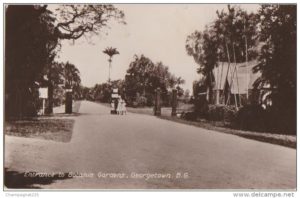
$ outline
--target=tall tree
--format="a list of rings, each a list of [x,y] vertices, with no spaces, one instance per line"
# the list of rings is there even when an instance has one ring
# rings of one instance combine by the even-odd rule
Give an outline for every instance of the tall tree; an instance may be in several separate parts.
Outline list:
[[[153,96],[156,88],[160,88],[161,90],[163,100],[167,100],[168,90],[170,88],[175,88],[176,84],[178,86],[184,82],[182,78],[177,78],[169,72],[169,68],[161,62],[155,64],[148,58],[143,55],[139,56],[135,55],[134,60],[130,64],[125,79],[125,86],[127,98],[131,101],[134,101],[137,95],[140,95],[147,98],[147,102],[150,106],[153,102]]]
[[[143,55],[139,56],[135,55],[134,57],[134,61],[131,62],[127,71],[127,76],[131,76],[128,78],[127,85],[127,90],[129,91],[132,89],[136,89],[133,91],[136,95],[137,92],[142,95],[145,96],[146,94],[146,90],[149,84],[150,80],[150,74],[154,67],[154,63],[148,58]],[[133,82],[137,84],[136,85],[132,87],[128,86],[132,86]]]
[[[109,21],[113,19],[121,23],[125,24],[123,11],[117,9],[114,5],[106,4],[66,4],[64,5],[60,5],[55,11],[56,21],[55,32],[60,39],[76,40],[84,36],[90,36],[99,34],[103,29],[104,27],[108,26]]]
[[[6,8],[5,43],[5,96],[6,115],[10,117],[16,117],[31,116],[36,114],[38,94],[37,91],[38,84],[43,78],[42,70],[54,59],[55,55],[54,49],[57,44],[57,38],[52,33],[53,27],[51,22],[54,20],[46,9],[45,7],[28,5],[10,5]]]
[[[81,81],[80,74],[79,70],[75,67],[76,66],[72,64],[68,62],[64,64],[64,73],[65,87],[68,89],[74,89],[75,92],[80,86]]]
[[[111,81],[110,77],[111,67],[112,59],[114,55],[120,54],[116,48],[108,47],[103,51],[103,53],[108,55],[109,57],[108,62],[109,60],[109,74],[108,81],[110,84],[110,79]]]
[[[209,97],[210,103],[212,99],[213,87],[215,83],[215,82],[213,74],[213,70],[218,64],[217,65],[218,59],[218,43],[217,41],[215,32],[213,30],[206,28],[206,29],[203,33],[199,32],[195,32],[189,36],[188,37],[186,43],[186,48],[188,55],[190,55],[194,57],[195,62],[199,64],[199,68],[198,68],[197,72],[203,75],[204,79],[204,86],[208,87]]]
[[[220,57],[219,57],[221,61],[230,62],[246,62],[246,54],[248,54],[250,60],[251,59],[255,58],[256,54],[255,48],[256,44],[256,40],[255,36],[256,32],[256,18],[257,16],[253,13],[248,13],[240,8],[241,7],[227,5],[227,11],[223,10],[217,12],[217,18],[214,22],[212,26],[217,37],[219,45]]]
[[[255,52],[254,48],[255,44],[255,27],[256,17],[253,13],[249,14],[238,7],[232,7],[228,4],[227,11],[222,10],[221,12],[217,11],[217,19],[202,32],[196,31],[187,37],[186,44],[186,48],[188,55],[192,56],[197,64],[199,64],[198,73],[202,74],[204,86],[208,87],[209,97],[210,102],[212,102],[212,89],[215,83],[214,77],[212,72],[214,68],[218,66],[219,61],[231,63],[244,62],[247,58],[252,59],[255,57]],[[227,78],[229,71],[229,66],[227,71],[225,71],[224,78]]]
[[[272,115],[277,115],[278,123],[283,123],[285,129],[291,128],[295,131],[296,127],[296,86],[297,82],[296,77],[296,49],[297,39],[296,41],[297,34],[296,17],[297,19],[296,5],[279,5],[262,5],[258,13],[258,19],[259,39],[262,44],[259,56],[259,64],[254,68],[254,72],[259,71],[262,73],[261,77],[256,81],[255,86],[258,87],[266,85],[270,87],[271,91],[271,95],[270,96],[273,102],[273,110],[278,111]]]

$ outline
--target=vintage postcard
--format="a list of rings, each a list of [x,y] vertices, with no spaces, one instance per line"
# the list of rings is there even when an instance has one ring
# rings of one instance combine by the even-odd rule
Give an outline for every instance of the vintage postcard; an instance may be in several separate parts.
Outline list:
[[[293,191],[297,189],[296,142],[296,53],[297,19],[296,4],[112,4],[104,3],[90,4],[86,3],[76,4],[20,4],[4,3],[4,190],[34,189],[39,190],[217,190],[284,190]]]

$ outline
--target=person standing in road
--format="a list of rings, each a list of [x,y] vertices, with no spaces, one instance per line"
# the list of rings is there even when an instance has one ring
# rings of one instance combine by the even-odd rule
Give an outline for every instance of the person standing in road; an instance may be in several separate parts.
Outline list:
[[[122,112],[122,105],[121,100],[122,100],[120,96],[118,99],[117,112],[117,113],[119,116]]]
[[[126,107],[126,103],[124,99],[120,99],[123,100],[121,102],[122,106],[121,104],[122,108],[122,115],[127,113]]]
[[[115,110],[115,104],[113,100],[111,102],[111,114],[114,114]]]
[[[118,102],[118,98],[115,98],[114,101],[114,114],[117,114]]]

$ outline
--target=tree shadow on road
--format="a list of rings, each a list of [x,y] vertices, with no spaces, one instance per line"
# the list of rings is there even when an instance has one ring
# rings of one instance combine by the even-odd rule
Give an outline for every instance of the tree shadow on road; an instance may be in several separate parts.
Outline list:
[[[45,185],[53,183],[57,180],[61,180],[70,179],[73,177],[69,177],[67,173],[65,173],[62,175],[55,174],[52,176],[48,176],[46,177],[42,175],[40,176],[28,176],[31,175],[36,175],[36,172],[22,172],[22,173],[15,171],[11,171],[7,169],[9,168],[5,168],[4,179],[4,184],[6,188],[15,189],[28,189],[26,188],[35,189],[40,189],[41,185]]]

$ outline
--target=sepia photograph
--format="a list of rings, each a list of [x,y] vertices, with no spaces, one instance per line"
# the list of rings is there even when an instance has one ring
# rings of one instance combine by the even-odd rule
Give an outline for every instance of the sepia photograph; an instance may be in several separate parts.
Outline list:
[[[250,4],[214,3],[210,4],[196,3],[191,4],[179,3],[41,3],[36,4],[24,3],[3,3],[3,191],[23,190],[48,191],[73,190],[126,190],[130,191],[141,190],[252,191],[286,191],[280,197],[293,197],[297,187],[297,69],[297,4],[260,3]],[[253,197],[267,197],[261,194]],[[235,197],[247,197],[239,194]]]

